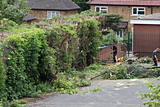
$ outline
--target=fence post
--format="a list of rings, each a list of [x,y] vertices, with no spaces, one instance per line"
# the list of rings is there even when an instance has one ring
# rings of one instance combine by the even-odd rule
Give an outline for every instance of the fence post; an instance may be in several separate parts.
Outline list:
[[[129,53],[130,49],[130,32],[128,32],[128,41],[127,46],[128,56],[129,58],[129,54],[130,52]]]

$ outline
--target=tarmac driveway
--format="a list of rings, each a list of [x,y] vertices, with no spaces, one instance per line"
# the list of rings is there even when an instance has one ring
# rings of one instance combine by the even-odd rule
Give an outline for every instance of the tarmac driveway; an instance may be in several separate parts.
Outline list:
[[[122,80],[92,80],[92,85],[88,87],[85,87],[81,88],[77,94],[70,95],[66,94],[61,94],[55,93],[54,95],[47,98],[46,99],[34,102],[28,104],[27,107],[140,107],[142,103],[143,102],[148,100],[146,99],[140,99],[136,97],[138,97],[138,93],[137,95],[136,92],[143,93],[149,92],[149,90],[147,87],[146,83],[148,82],[152,82],[158,84],[160,84],[160,80],[156,79],[124,79]],[[84,92],[93,90],[93,89],[97,88],[101,89],[100,91],[91,93],[82,93]]]

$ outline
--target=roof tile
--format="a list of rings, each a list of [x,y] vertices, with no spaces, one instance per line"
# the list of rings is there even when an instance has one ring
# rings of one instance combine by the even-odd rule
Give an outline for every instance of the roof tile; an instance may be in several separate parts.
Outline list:
[[[146,6],[144,5],[148,6],[146,5],[153,6],[160,6],[160,0],[91,0],[86,4],[93,4],[98,5],[99,4],[114,5],[139,5]]]
[[[29,1],[28,6],[32,9],[36,9],[51,10],[70,10],[79,9],[80,7],[70,0],[27,0]]]

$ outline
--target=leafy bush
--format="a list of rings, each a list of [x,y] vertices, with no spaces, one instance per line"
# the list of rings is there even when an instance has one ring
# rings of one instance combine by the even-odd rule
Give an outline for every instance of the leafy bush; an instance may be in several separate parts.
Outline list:
[[[26,101],[22,100],[14,100],[8,104],[5,105],[5,107],[25,107],[27,103]]]
[[[102,38],[102,44],[105,45],[109,45],[116,44],[121,42],[121,39],[119,37],[118,38],[116,34],[113,30],[109,30],[109,33],[107,35],[103,35]]]
[[[62,73],[61,75],[60,73],[58,77],[56,81],[55,79],[53,82],[53,84],[56,92],[57,91],[60,93],[72,94],[77,93],[77,89],[80,87],[92,85],[90,83],[90,81],[82,79],[78,77],[73,76],[73,77],[65,75]]]
[[[98,88],[94,88],[93,90],[89,91],[81,92],[84,93],[89,93],[98,92],[102,89]]]
[[[3,54],[6,58],[10,58],[11,59],[5,61],[5,68],[7,77],[5,83],[6,86],[4,94],[0,94],[7,97],[7,100],[11,100],[20,98],[25,97],[38,97],[38,93],[36,93],[36,89],[35,85],[36,85],[40,84],[43,80],[43,82],[48,81],[53,79],[53,73],[51,69],[53,68],[54,64],[54,57],[52,57],[54,54],[52,50],[48,50],[47,45],[48,47],[44,33],[44,31],[40,29],[34,28],[30,31],[30,28],[26,28],[25,30],[22,28],[17,28],[19,29],[15,29],[11,32],[16,32],[16,34],[14,33],[6,38],[5,39],[2,45]],[[52,52],[52,56],[48,54]],[[4,77],[6,76],[1,76]]]
[[[4,65],[2,61],[2,57],[1,56],[0,58],[0,91],[1,95],[0,93],[0,99],[2,99],[5,95],[4,96],[5,90],[5,86],[6,88],[5,83],[6,77],[5,72]],[[0,50],[0,55],[2,56],[2,52]]]
[[[146,102],[143,102],[143,105],[147,105],[149,107],[159,107],[160,105],[160,84],[157,84],[153,85],[153,83],[147,83],[147,85],[150,91],[149,93],[139,93],[139,98],[148,98],[150,99]]]
[[[160,75],[159,73],[159,69],[150,69],[144,68],[144,67],[134,63],[130,65],[119,65],[121,66],[117,65],[113,65],[108,67],[102,76],[105,79],[124,79],[139,78],[143,78],[158,77]]]
[[[93,64],[85,68],[85,70],[96,70],[103,67],[101,66],[103,65],[97,64]]]
[[[139,63],[148,63],[153,62],[152,58],[146,57],[142,57],[137,60]]]
[[[10,19],[2,18],[4,19],[0,20],[0,32],[3,32],[8,30],[13,29],[13,27],[17,26],[18,24],[13,21],[9,20]]]

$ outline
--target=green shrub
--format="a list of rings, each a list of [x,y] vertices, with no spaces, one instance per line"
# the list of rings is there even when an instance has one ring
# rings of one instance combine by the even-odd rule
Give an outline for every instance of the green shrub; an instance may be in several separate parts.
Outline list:
[[[139,63],[149,63],[153,62],[152,58],[146,57],[142,57],[137,60]]]
[[[27,103],[26,101],[22,100],[13,100],[13,101],[5,105],[5,107],[25,107]]]
[[[147,105],[149,107],[160,107],[160,84],[155,84],[155,85],[152,83],[147,83],[147,85],[150,91],[149,93],[139,93],[139,98],[149,98],[149,100],[145,102],[143,102],[143,105]]]
[[[0,93],[0,99],[4,99],[2,98],[6,95],[4,95],[5,91],[5,86],[6,88],[5,84],[6,78],[5,72],[4,65],[2,61],[2,57],[0,57],[0,91],[1,95]],[[3,56],[1,51],[0,50],[0,55]]]
[[[93,64],[85,68],[85,70],[96,70],[103,67],[101,66],[103,65],[97,64]]]
[[[27,28],[26,29],[22,28],[15,29],[11,32],[17,32],[10,35],[6,38],[5,39],[2,45],[3,54],[6,55],[4,56],[11,59],[7,60],[6,61],[5,65],[6,70],[6,74],[7,76],[5,84],[7,88],[5,88],[5,93],[7,100],[11,100],[20,98],[25,97],[38,97],[38,93],[36,93],[36,85],[40,84],[43,80],[43,82],[48,81],[53,79],[53,74],[52,69],[54,65],[54,51],[51,49],[49,49],[46,40],[43,29],[34,28],[30,27],[33,29]],[[5,95],[4,94],[0,94],[3,95]],[[51,53],[52,55],[49,54]]]
[[[57,79],[53,81],[53,87],[55,88],[54,90],[59,92],[60,93],[72,94],[77,93],[77,89],[80,87],[87,86],[91,85],[90,81],[88,80],[83,79],[78,77],[79,76],[73,76],[69,75],[69,76],[65,74],[64,76],[63,72],[61,75],[60,73]]]
[[[150,69],[144,68],[144,67],[134,63],[130,65],[113,65],[108,67],[102,76],[105,79],[124,79],[139,78],[145,78],[158,77],[160,75],[159,72],[160,69],[156,68],[158,69]]]

